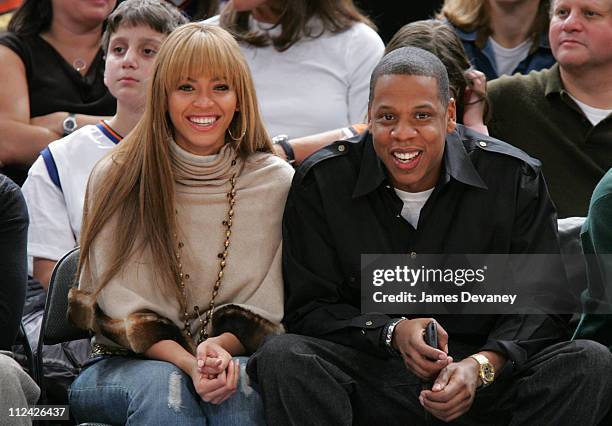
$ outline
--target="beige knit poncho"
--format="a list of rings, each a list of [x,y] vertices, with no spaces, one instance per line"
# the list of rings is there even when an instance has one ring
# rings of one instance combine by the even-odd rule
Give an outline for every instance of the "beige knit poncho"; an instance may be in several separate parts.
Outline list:
[[[219,268],[218,255],[225,240],[225,229],[222,225],[228,210],[229,177],[237,171],[235,206],[229,252],[220,291],[216,299],[211,336],[227,331],[234,333],[249,352],[254,351],[265,334],[280,332],[283,313],[283,287],[281,269],[281,223],[284,206],[293,173],[289,165],[274,155],[261,153],[250,155],[245,162],[238,158],[235,166],[230,165],[236,154],[228,144],[214,158],[191,155],[172,141],[171,149],[176,185],[176,205],[179,228],[178,239],[184,243],[181,258],[183,272],[189,275],[186,285],[187,304],[190,312],[196,304],[203,312],[208,305]],[[96,343],[120,346],[141,354],[158,341],[168,339],[176,340],[193,353],[194,343],[183,332],[182,312],[178,300],[170,300],[159,292],[149,250],[143,250],[130,257],[123,271],[111,280],[94,301],[90,295],[97,286],[97,278],[106,270],[114,232],[113,218],[96,238],[90,251],[91,273],[80,277],[79,288],[71,290],[69,317],[77,326],[94,331]],[[113,164],[110,156],[98,163],[92,174],[91,189],[95,192],[96,183],[104,179],[105,170]],[[197,336],[199,324],[197,318],[192,324],[192,335]]]

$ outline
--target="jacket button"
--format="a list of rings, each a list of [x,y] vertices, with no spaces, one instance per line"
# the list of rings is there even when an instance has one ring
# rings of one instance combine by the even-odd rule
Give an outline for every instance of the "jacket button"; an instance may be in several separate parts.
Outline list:
[[[365,325],[367,326],[371,326],[373,324],[372,321],[366,321]]]
[[[488,144],[484,141],[479,141],[479,145],[482,147],[486,147],[487,145]]]
[[[345,150],[345,146],[343,145],[339,145],[337,148],[339,152],[344,152]]]

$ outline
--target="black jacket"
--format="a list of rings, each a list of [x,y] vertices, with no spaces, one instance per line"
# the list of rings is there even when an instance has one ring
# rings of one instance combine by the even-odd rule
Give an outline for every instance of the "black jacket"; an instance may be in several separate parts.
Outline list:
[[[440,180],[422,210],[416,231],[400,214],[402,205],[389,181],[383,164],[376,155],[369,132],[350,140],[337,142],[311,155],[296,172],[287,201],[283,225],[283,264],[286,298],[284,323],[290,332],[323,338],[382,356],[388,356],[382,344],[381,333],[390,316],[384,314],[360,312],[360,254],[365,253],[559,253],[555,210],[540,171],[540,163],[523,152],[503,142],[459,126],[457,130],[447,137]],[[450,335],[449,347],[452,355],[453,341],[477,350],[493,350],[503,353],[516,364],[521,364],[528,356],[557,341],[568,340],[566,317],[543,315],[450,315],[435,317]]]
[[[28,217],[25,201],[18,186],[6,176],[0,174],[0,350],[10,350],[17,334],[21,318],[24,302],[27,278],[27,239]]]

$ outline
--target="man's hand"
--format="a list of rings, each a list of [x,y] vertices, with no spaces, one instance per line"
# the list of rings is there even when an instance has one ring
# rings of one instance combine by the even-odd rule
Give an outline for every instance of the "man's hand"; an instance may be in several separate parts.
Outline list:
[[[482,133],[488,134],[488,130],[484,123],[486,92],[486,76],[481,72],[472,68],[464,73],[468,83],[464,93],[464,111],[462,119],[464,125]]]
[[[437,326],[438,340],[439,348],[433,348],[426,344],[424,338],[425,329],[428,323],[433,320],[430,318],[417,318],[419,319],[405,320],[399,322],[393,331],[392,346],[400,352],[407,368],[422,380],[430,380],[437,376],[440,371],[452,362],[452,357],[448,357],[448,335],[444,329],[436,322]]]
[[[474,400],[476,389],[479,383],[479,365],[473,358],[466,358],[460,362],[450,364],[441,370],[433,385],[431,390],[423,390],[419,396],[419,400],[423,407],[434,416],[442,421],[449,422],[457,418],[469,410]]]
[[[207,375],[201,375],[197,363],[191,374],[191,377],[196,391],[202,400],[219,405],[233,395],[236,391],[240,373],[240,365],[238,360],[228,362],[227,369],[213,378],[208,378]]]

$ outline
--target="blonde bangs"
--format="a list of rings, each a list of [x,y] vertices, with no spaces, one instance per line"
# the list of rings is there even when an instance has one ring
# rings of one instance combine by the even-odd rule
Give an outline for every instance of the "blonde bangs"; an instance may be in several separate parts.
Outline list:
[[[162,83],[167,95],[176,88],[180,81],[190,78],[196,79],[203,75],[210,78],[218,78],[226,80],[237,92],[241,91],[240,67],[239,63],[244,60],[235,54],[240,49],[229,33],[217,27],[198,23],[191,23],[184,26],[181,31],[173,33],[166,41],[164,50],[168,57],[164,58],[158,57],[160,63],[159,74],[165,77],[165,81]]]
[[[271,142],[262,121],[257,102],[254,86],[248,65],[238,44],[230,33],[220,27],[199,23],[189,23],[178,28],[164,42],[157,57],[151,92],[151,109],[156,105],[161,108],[156,112],[147,108],[145,112],[149,125],[163,133],[167,130],[159,128],[161,122],[166,123],[167,101],[171,92],[183,81],[188,78],[196,79],[204,75],[209,78],[219,78],[225,80],[236,93],[239,110],[230,125],[230,131],[237,140],[226,136],[226,142],[234,145],[238,153],[245,156],[256,151],[272,152]],[[168,128],[168,134],[172,131]]]

